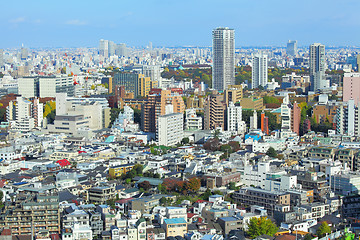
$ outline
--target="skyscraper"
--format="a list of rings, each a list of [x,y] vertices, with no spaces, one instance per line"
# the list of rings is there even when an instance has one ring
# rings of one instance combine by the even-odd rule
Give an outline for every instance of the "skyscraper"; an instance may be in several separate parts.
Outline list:
[[[101,39],[99,43],[99,53],[101,56],[108,57],[109,55],[109,41],[107,40]]]
[[[267,55],[264,55],[261,53],[257,54],[255,54],[252,58],[252,65],[253,63],[252,70],[252,88],[257,88],[260,86],[266,87],[268,80],[268,70]]]
[[[227,28],[217,28],[212,32],[213,36],[213,60],[212,87],[217,90],[221,91],[226,90],[228,85],[232,85],[235,84],[235,61],[234,57],[235,49],[234,30]]]
[[[289,40],[287,44],[287,49],[286,51],[287,55],[296,56],[297,54],[297,40]]]
[[[309,51],[310,59],[309,66],[310,70],[310,74],[311,90],[314,91],[319,90],[317,89],[328,87],[327,82],[325,76],[325,45],[323,45],[319,43],[315,43],[311,45],[310,46]]]

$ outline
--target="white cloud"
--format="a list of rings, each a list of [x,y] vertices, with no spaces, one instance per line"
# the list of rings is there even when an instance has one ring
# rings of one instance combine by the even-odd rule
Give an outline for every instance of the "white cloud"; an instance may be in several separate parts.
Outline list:
[[[80,26],[88,24],[84,21],[82,21],[78,19],[72,19],[74,20],[69,20],[65,23],[68,25]]]
[[[15,24],[25,22],[25,17],[17,17],[19,18],[11,19],[9,21],[10,23],[14,23]]]

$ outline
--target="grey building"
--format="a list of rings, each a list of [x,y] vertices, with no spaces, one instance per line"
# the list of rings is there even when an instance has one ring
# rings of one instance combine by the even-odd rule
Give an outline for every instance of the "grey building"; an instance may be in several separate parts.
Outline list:
[[[325,45],[323,45],[319,43],[315,43],[311,45],[310,45],[309,49],[310,59],[309,66],[310,70],[310,74],[311,90],[315,91],[321,88],[327,87],[325,73]]]
[[[235,47],[234,30],[227,28],[217,28],[212,32],[213,40],[213,62],[212,87],[217,90],[222,91],[226,89],[228,85],[232,85],[235,84],[235,58],[234,60]]]

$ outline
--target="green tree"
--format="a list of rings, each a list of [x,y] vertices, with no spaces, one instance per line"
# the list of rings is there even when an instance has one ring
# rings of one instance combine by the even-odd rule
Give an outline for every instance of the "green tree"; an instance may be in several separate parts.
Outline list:
[[[188,144],[190,142],[188,137],[186,137],[182,139],[181,143],[184,144]]]
[[[4,122],[6,119],[6,108],[0,108],[0,122]]]
[[[111,108],[110,113],[110,125],[112,125],[116,119],[117,119],[119,114],[121,111],[119,108]]]
[[[131,183],[131,179],[129,178],[128,178],[125,180],[126,184],[130,184]]]
[[[211,190],[208,188],[201,196],[202,199],[204,200],[208,200],[209,198],[212,194]]]
[[[136,173],[137,175],[141,175],[143,173],[143,169],[144,169],[143,165],[139,164],[135,164],[137,165],[134,165],[133,169]]]
[[[306,234],[303,240],[312,240],[314,237],[313,238],[312,234],[308,233],[309,234]]]
[[[237,190],[237,188],[235,182],[230,182],[228,187],[229,187],[230,190]]]
[[[277,157],[277,153],[275,149],[273,147],[269,147],[269,148],[266,153],[266,155],[270,156],[268,157],[276,158]]]
[[[316,233],[319,238],[321,238],[331,233],[331,229],[326,221],[324,221],[324,223],[323,221],[317,230]]]
[[[262,217],[258,218],[255,217],[251,218],[249,223],[248,225],[248,229],[247,233],[251,239],[253,239],[261,235],[265,234],[271,236],[272,236],[277,232],[278,228],[271,220],[266,217]]]

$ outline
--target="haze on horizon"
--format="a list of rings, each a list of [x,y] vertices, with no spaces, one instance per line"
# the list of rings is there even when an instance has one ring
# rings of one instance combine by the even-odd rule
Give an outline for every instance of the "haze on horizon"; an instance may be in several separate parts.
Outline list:
[[[229,27],[235,29],[235,39],[236,47],[243,46],[284,46],[289,39],[298,40],[300,46],[305,46],[318,41],[328,46],[359,46],[360,32],[360,16],[358,12],[360,5],[359,0],[345,0],[341,1],[329,0],[307,0],[301,1],[272,0],[225,0],[221,1],[211,0],[189,0],[175,1],[157,0],[147,1],[143,0],[135,1],[128,0],[118,1],[111,0],[101,1],[73,1],[65,0],[58,2],[40,0],[35,2],[21,0],[8,2],[3,5],[3,10],[0,16],[0,27],[1,31],[0,48],[13,48],[20,47],[22,43],[27,47],[97,47],[100,39],[107,39],[119,43],[125,43],[130,46],[146,46],[151,41],[154,47],[161,46],[211,46],[212,37],[211,30],[220,26]]]

